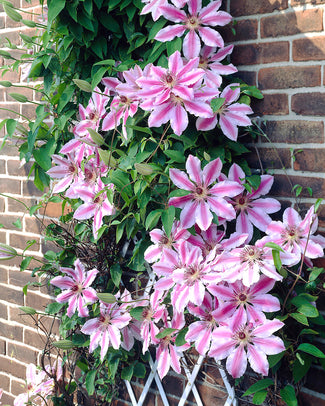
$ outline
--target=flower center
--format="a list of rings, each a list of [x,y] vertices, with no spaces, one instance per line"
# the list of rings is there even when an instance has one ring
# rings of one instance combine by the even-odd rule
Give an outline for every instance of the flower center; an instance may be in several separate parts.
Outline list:
[[[200,26],[199,19],[195,16],[190,16],[187,21],[186,26],[187,28],[191,30],[195,30]]]
[[[207,69],[208,67],[208,60],[206,59],[200,58],[199,64],[198,67],[202,69]]]
[[[240,331],[238,335],[239,339],[244,340],[246,338],[246,334],[245,333],[241,331],[241,333]]]
[[[292,242],[299,241],[301,234],[299,228],[292,226],[293,227],[288,226],[286,229],[285,235],[282,237],[286,240],[292,243]]]
[[[95,197],[95,199],[93,201],[94,203],[100,205],[103,201],[104,199],[103,194],[98,195],[100,196]]]
[[[244,302],[247,300],[247,296],[243,293],[241,293],[238,297],[239,301]]]
[[[121,103],[125,104],[126,102],[127,104],[128,98],[126,96],[122,95],[121,97],[120,95],[120,99]]]
[[[94,111],[91,111],[88,115],[89,120],[93,121],[97,121],[98,117],[97,111],[96,110],[92,110]]]
[[[200,185],[195,187],[194,196],[196,200],[202,200],[207,197],[207,192],[206,188],[205,188]]]
[[[143,320],[144,319],[150,321],[151,321],[153,315],[152,312],[151,308],[145,308],[142,313]]]
[[[74,285],[71,289],[72,291],[76,293],[78,292],[78,293],[82,292],[82,286],[80,285]]]
[[[186,267],[184,274],[184,278],[187,284],[187,285],[191,286],[194,285],[195,281],[199,279],[200,279],[200,268],[198,267],[192,266],[187,268]]]
[[[263,250],[257,247],[253,246],[245,246],[242,251],[240,257],[241,261],[244,262],[255,263],[262,260],[263,258]]]
[[[85,179],[87,183],[94,183],[96,179],[97,176],[96,175],[95,171],[93,171],[89,169],[85,168],[84,175]]]
[[[77,167],[74,163],[70,163],[70,166],[69,164],[68,170],[70,174],[74,174],[77,173]]]

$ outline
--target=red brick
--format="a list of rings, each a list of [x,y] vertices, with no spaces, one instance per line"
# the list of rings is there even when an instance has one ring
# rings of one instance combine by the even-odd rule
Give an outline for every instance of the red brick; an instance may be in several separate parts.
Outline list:
[[[316,92],[312,93],[297,93],[292,96],[292,111],[296,113],[301,115],[322,116],[324,115],[325,107],[325,93]]]
[[[21,194],[21,181],[19,180],[10,179],[4,178],[0,178],[0,189],[2,193],[19,194]]]
[[[9,140],[8,139],[0,152],[1,155],[4,156],[18,156],[18,150],[16,145]],[[1,142],[2,144],[2,139]]]
[[[258,88],[262,90],[265,89],[283,89],[305,87],[312,87],[321,85],[321,66],[295,67],[291,67],[287,66],[285,67],[276,67],[260,69],[258,76]]]
[[[39,213],[48,217],[58,218],[59,217],[62,215],[62,203],[55,203],[51,202],[39,210]],[[68,213],[71,212],[71,206],[67,205],[66,204],[63,215]]]
[[[317,177],[290,176],[289,178],[293,186],[297,184],[303,187],[300,197],[310,197],[307,188],[310,187],[313,191],[313,198],[323,198],[325,193],[325,180]],[[272,190],[272,194],[276,196],[285,197],[295,197],[295,193],[291,191],[291,186],[288,179],[286,175],[276,175],[275,177],[274,184]]]
[[[23,301],[23,294],[22,290],[15,290],[7,286],[4,286],[0,285],[0,296],[2,300],[12,303],[22,306],[24,304]]]
[[[8,320],[8,308],[6,304],[0,303],[0,318],[7,320]]]
[[[294,168],[296,170],[304,171],[319,172],[324,172],[324,165],[325,149],[308,149],[304,148],[303,150],[294,150],[295,157]]]
[[[11,374],[18,378],[23,379],[25,379],[26,375],[26,367],[17,362],[13,359],[7,357],[1,356],[0,357],[0,363],[2,371],[3,372]]]
[[[250,40],[257,39],[257,31],[258,23],[256,19],[250,19],[246,20],[242,20],[238,21],[233,25],[228,25],[219,29],[219,31],[225,41],[226,42],[233,43],[233,42],[245,40],[245,41]]]
[[[0,282],[6,284],[8,283],[8,270],[2,267],[0,267]],[[3,261],[2,265],[6,264]]]
[[[288,120],[286,121],[267,121],[265,131],[272,142],[277,143],[299,144],[306,143],[322,143],[325,141],[324,136],[324,125],[322,121],[317,122],[317,121]]]
[[[0,322],[0,333],[2,337],[8,338],[12,340],[21,341],[22,341],[23,333],[23,328],[19,326],[15,326],[9,325],[4,322]],[[7,299],[2,299],[5,300]],[[1,361],[0,364],[1,366]]]
[[[230,14],[235,17],[240,16],[245,16],[259,14],[270,13],[276,10],[282,10],[288,8],[288,0],[261,0],[257,1],[247,0],[230,0]]]
[[[225,389],[222,388],[217,385],[206,385],[205,383],[197,381],[196,386],[199,392],[201,398],[204,405],[223,406],[224,406],[225,403],[227,399],[228,395]],[[194,404],[196,404],[194,396],[192,392],[191,392],[188,398],[188,400],[194,402]]]
[[[6,391],[9,391],[10,380],[8,376],[0,373],[0,388],[1,388]],[[2,397],[2,401],[4,400]]]
[[[253,110],[256,114],[263,115],[285,115],[289,113],[288,100],[288,96],[285,94],[266,94],[262,100],[252,100],[252,106]]]
[[[39,196],[43,196],[43,194],[47,191],[41,191],[35,186],[33,181],[25,181],[27,182],[23,182],[23,195],[28,196],[34,196],[38,197]]]
[[[25,218],[26,231],[31,233],[40,234],[43,230],[44,232],[44,228],[40,222],[35,218]]]
[[[20,111],[20,105],[17,101],[17,103],[0,103],[0,109],[1,107],[0,114],[0,118],[12,118],[16,119],[19,117],[18,116],[15,112],[19,113]],[[6,78],[2,80],[9,80]]]
[[[254,86],[258,85],[257,84],[257,73],[252,71],[244,71],[240,70],[234,75],[239,78],[243,80],[246,84]]]
[[[29,291],[26,297],[26,306],[29,306],[35,308],[35,309],[40,311],[44,311],[45,307],[50,303],[50,299],[39,295],[35,293]]]
[[[8,31],[10,32],[6,32],[5,37],[9,39],[12,44],[16,45],[20,45],[21,43],[21,38],[18,31]],[[7,41],[5,41],[4,45],[6,45]]]
[[[21,212],[26,212],[26,208],[25,207],[22,203],[23,203],[29,208],[32,206],[37,204],[37,200],[34,198],[24,198],[20,197],[19,200],[19,201],[11,199],[8,199],[8,212],[16,213]],[[29,229],[28,232],[31,232]],[[25,219],[26,220],[27,220],[26,216]]]
[[[15,380],[12,380],[11,387],[11,393],[15,396],[17,396],[22,393],[26,390],[25,384],[23,382]]]
[[[325,0],[291,0],[291,6],[296,6],[308,4],[325,4]]]
[[[9,310],[10,317],[10,321],[15,321],[13,322],[19,323],[25,326],[27,326],[33,328],[37,328],[37,326],[35,323],[35,322],[31,316],[23,312],[23,311],[16,307],[10,307]]]
[[[322,20],[323,16],[323,12],[320,8],[287,13],[283,13],[267,17],[261,19],[261,38],[272,37],[285,36],[308,32],[323,31],[323,24]]]
[[[16,248],[24,250],[32,241],[37,241],[27,249],[30,251],[37,251],[37,253],[40,249],[40,238],[36,237],[27,236],[20,234],[16,233],[18,234],[10,234],[9,237],[9,245],[13,246]]]
[[[10,270],[9,275],[9,284],[14,286],[17,287],[23,287],[30,282],[37,282],[38,278],[37,277],[33,277],[31,276],[31,272],[25,271],[23,272],[14,270]],[[38,288],[29,287],[28,289],[36,290]]]
[[[236,66],[241,65],[250,65],[266,63],[272,63],[284,61],[289,61],[289,42],[284,41],[275,42],[254,44],[249,44],[237,45],[234,49],[232,56],[232,61]]]
[[[37,360],[37,355],[38,353],[36,351],[29,348],[28,347],[17,344],[11,343],[9,341],[8,346],[8,353],[11,357],[28,364],[31,363],[36,364]]]
[[[290,151],[286,149],[276,148],[258,148],[257,152],[254,148],[251,153],[246,158],[249,165],[252,168],[260,169],[260,160],[263,169],[274,169],[291,168],[291,155]]]
[[[1,399],[3,404],[6,405],[13,405],[15,398],[10,395],[9,395],[5,393],[3,393],[3,395]]]
[[[32,120],[35,120],[36,116],[36,112],[35,111],[37,106],[35,104],[25,103],[26,104],[22,104],[22,115],[23,115],[28,118]]]
[[[24,343],[38,349],[43,350],[46,343],[46,337],[38,332],[26,329],[24,333]]]
[[[5,18],[6,17],[2,16],[0,18],[0,29],[3,29],[5,26]]]
[[[325,60],[325,36],[317,36],[319,37],[305,38],[297,39],[293,41],[292,50],[293,60],[296,61]]]

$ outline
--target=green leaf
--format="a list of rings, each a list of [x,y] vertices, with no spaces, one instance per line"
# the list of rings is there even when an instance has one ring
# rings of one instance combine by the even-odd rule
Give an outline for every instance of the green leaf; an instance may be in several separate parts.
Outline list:
[[[267,396],[268,392],[266,390],[262,390],[255,393],[253,397],[252,402],[255,405],[259,405],[263,403]]]
[[[53,302],[48,304],[45,309],[45,313],[52,315],[54,315],[60,312],[64,305],[64,303]]]
[[[87,128],[88,131],[91,137],[91,139],[99,146],[101,146],[106,143],[105,142],[104,138],[97,132],[91,128]]]
[[[161,209],[156,209],[158,210],[151,211],[147,216],[145,224],[146,230],[151,230],[156,226],[158,222],[160,217],[161,217],[162,211]]]
[[[282,268],[282,263],[280,257],[280,252],[277,250],[272,250],[272,254],[274,263],[275,266],[278,271]]]
[[[103,60],[98,62],[94,64],[94,66],[101,65],[114,66],[116,61],[112,59],[105,59],[107,60]]]
[[[293,387],[289,385],[287,385],[282,389],[280,390],[280,394],[282,399],[286,402],[287,406],[298,406],[298,404],[297,399],[295,395],[295,391]]]
[[[110,293],[97,293],[97,296],[102,302],[111,304],[116,302],[116,299],[114,295]]]
[[[291,313],[290,316],[300,323],[304,325],[309,326],[308,320],[306,316],[302,314],[298,313]]]
[[[168,41],[166,44],[167,54],[169,58],[173,53],[177,51],[181,51],[182,47],[182,39],[178,37],[177,37],[171,41]]]
[[[315,281],[318,277],[320,274],[324,272],[324,269],[322,268],[318,268],[314,267],[314,269],[313,267],[309,276],[309,281]]]
[[[122,274],[122,270],[120,265],[118,264],[113,264],[110,268],[110,274],[113,282],[116,287],[119,287],[120,285],[121,278]]]
[[[91,84],[93,90],[97,85],[98,85],[105,73],[106,73],[107,69],[106,67],[100,67],[92,77],[92,82]]]
[[[179,332],[175,340],[175,346],[181,346],[187,343],[187,341],[185,339],[185,335],[186,335],[188,331],[188,327],[185,327]]]
[[[292,371],[294,380],[294,384],[300,381],[307,373],[312,363],[312,358],[306,354],[301,354],[301,355],[298,353],[296,354],[297,358],[294,362],[292,367]]]
[[[160,339],[165,338],[167,336],[171,334],[178,329],[168,328],[166,328],[155,336],[157,337],[155,338]]]
[[[263,99],[263,96],[259,89],[255,86],[245,86],[241,88],[242,92],[243,93],[249,96],[250,96],[254,97],[258,99]]]
[[[214,113],[218,112],[218,111],[222,106],[224,103],[226,99],[224,98],[215,98],[211,100],[211,107]]]
[[[127,380],[130,381],[133,375],[134,367],[134,365],[132,364],[123,368],[121,372],[121,379]]]
[[[66,3],[66,0],[51,0],[51,2],[48,2],[48,22],[51,23],[58,15],[64,8]]]
[[[95,390],[95,380],[97,372],[97,369],[93,369],[88,372],[85,379],[85,385],[88,393],[91,397],[94,394]]]
[[[0,55],[4,57],[4,58],[11,59],[16,59],[12,57],[8,51],[0,50]]]
[[[31,307],[27,306],[23,306],[18,308],[23,311],[25,313],[31,315],[33,315],[37,313],[35,309]]]
[[[171,232],[172,228],[175,218],[175,207],[173,206],[169,206],[168,208],[161,213],[161,217],[163,226],[167,237],[169,237]]]
[[[8,119],[6,123],[6,127],[9,137],[12,137],[16,129],[17,125],[17,121],[13,119]]]
[[[185,160],[184,152],[179,151],[175,150],[168,150],[164,151],[164,154],[168,156],[171,160],[178,163],[182,163],[186,161]]]
[[[87,92],[91,93],[92,91],[92,87],[90,83],[84,80],[77,79],[73,79],[73,81],[78,87],[79,88],[84,91]]]
[[[14,222],[12,224],[19,229],[23,228],[22,227],[22,224],[20,218],[19,218]]]
[[[143,321],[143,312],[145,308],[146,307],[140,306],[139,306],[132,308],[130,311],[130,315],[135,319],[139,321]]]
[[[137,362],[134,366],[133,375],[138,378],[143,379],[145,377],[146,373],[146,369],[144,364],[139,362]]]
[[[305,352],[319,358],[325,358],[325,354],[315,346],[312,344],[307,343],[303,343],[299,345],[297,349],[298,350]]]
[[[268,358],[269,367],[272,368],[274,366],[282,359],[286,352],[284,351],[281,352],[281,353],[273,355],[269,355]]]
[[[274,385],[274,381],[270,378],[265,378],[258,381],[249,387],[243,395],[243,396],[247,396],[259,391],[263,390],[272,385]]]

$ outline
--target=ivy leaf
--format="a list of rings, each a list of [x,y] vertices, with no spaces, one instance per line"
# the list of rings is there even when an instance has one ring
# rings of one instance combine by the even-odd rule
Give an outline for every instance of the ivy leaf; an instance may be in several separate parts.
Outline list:
[[[185,335],[186,335],[188,331],[188,327],[184,328],[178,333],[178,334],[175,340],[175,346],[181,346],[185,344],[186,344]]]
[[[122,270],[119,264],[114,264],[110,267],[110,271],[111,277],[113,282],[116,287],[119,287],[121,279],[122,274]]]
[[[224,98],[215,98],[211,100],[211,107],[214,113],[216,113],[221,107],[224,103],[226,99]]]
[[[146,219],[145,226],[147,231],[149,228],[150,230],[154,228],[158,222],[160,217],[161,217],[162,212],[160,208],[149,213]]]
[[[143,316],[142,316],[144,308],[146,307],[140,306],[136,307],[135,307],[130,310],[130,316],[139,321],[141,321],[143,320]]]
[[[146,373],[146,369],[144,364],[139,362],[137,362],[134,366],[133,374],[135,377],[143,379],[145,377]]]
[[[45,313],[52,315],[54,315],[58,313],[63,308],[64,304],[64,303],[53,302],[53,303],[48,304],[45,309]]]
[[[255,405],[261,405],[263,403],[267,396],[268,392],[266,390],[262,390],[255,393],[253,397],[252,402]]]
[[[167,328],[165,329],[156,335],[157,340],[158,339],[162,339],[169,335],[178,329],[168,328]]]
[[[300,323],[304,325],[309,326],[308,320],[306,316],[302,314],[298,313],[291,313],[290,316]]]
[[[133,375],[134,367],[134,365],[132,364],[123,368],[121,374],[121,379],[127,380],[130,381]]]

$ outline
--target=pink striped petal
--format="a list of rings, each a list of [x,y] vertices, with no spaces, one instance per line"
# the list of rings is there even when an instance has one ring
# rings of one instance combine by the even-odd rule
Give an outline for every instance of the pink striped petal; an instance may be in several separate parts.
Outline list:
[[[198,101],[196,100],[191,101],[187,100],[183,100],[183,103],[186,109],[187,110],[192,114],[199,117],[204,117],[206,118],[214,116],[211,108],[207,103]]]
[[[217,216],[221,217],[225,219],[230,220],[234,219],[236,217],[236,213],[232,205],[226,202],[226,200],[222,198],[216,197],[210,197],[210,195],[207,199],[208,204],[211,210],[217,214]]]
[[[200,159],[190,154],[186,162],[186,170],[189,175],[190,179],[196,183],[197,185],[201,185],[202,183],[201,164],[201,163]]]
[[[287,224],[292,227],[297,225],[302,221],[300,216],[297,211],[290,207],[284,211],[283,218],[284,223]]]
[[[213,116],[208,118],[198,118],[196,122],[196,126],[197,130],[202,131],[207,131],[211,130],[215,128],[218,122],[218,116],[216,115]]]
[[[237,141],[238,133],[238,128],[236,124],[235,125],[231,119],[228,119],[227,115],[220,115],[219,124],[221,128],[222,131],[226,137],[233,141]]]
[[[220,174],[222,167],[222,163],[219,157],[216,159],[210,162],[204,167],[202,175],[204,184],[206,187],[211,185],[217,179]]]
[[[180,217],[181,223],[183,228],[189,228],[194,225],[196,221],[195,216],[196,210],[198,203],[195,201],[191,201],[186,204],[181,213]]]
[[[248,343],[247,348],[247,354],[249,362],[251,366],[254,371],[261,374],[265,376],[268,375],[269,364],[268,363],[267,359],[266,354],[254,346]]]
[[[201,9],[202,7],[202,0],[189,0],[188,3],[188,10],[191,16],[192,15],[197,15]]]
[[[180,136],[188,126],[188,116],[185,110],[181,104],[179,103],[178,103],[171,109],[170,114],[170,123],[173,130],[176,135]]]
[[[156,40],[163,42],[170,41],[176,37],[178,37],[182,36],[186,29],[186,26],[177,24],[173,26],[168,26],[159,31],[157,35],[155,37]]]
[[[281,209],[281,205],[280,202],[275,199],[271,198],[261,198],[260,199],[256,199],[253,203],[256,208],[263,210],[267,213],[274,213],[280,210]]]
[[[273,176],[269,175],[262,175],[261,177],[261,181],[260,185],[257,190],[253,192],[250,196],[251,198],[255,198],[255,199],[261,196],[261,195],[265,195],[268,194],[273,184],[274,180]]]
[[[62,277],[63,276],[58,276],[54,278],[49,282],[53,285],[60,288],[61,289],[70,289],[76,284],[70,277],[66,276]]]
[[[191,182],[186,174],[178,169],[173,168],[169,170],[169,174],[170,178],[172,181],[178,188],[183,189],[190,191],[194,189],[194,184]]]
[[[239,184],[237,182],[231,181],[220,181],[210,189],[210,194],[212,194],[218,196],[228,197],[232,197],[236,196],[243,191],[243,187]]]
[[[215,25],[223,26],[227,25],[232,19],[231,15],[226,12],[222,11],[220,11],[216,13],[212,13],[206,14],[202,19],[202,13],[200,13],[200,18],[203,24],[211,26],[217,26]]]
[[[168,4],[169,5],[163,6],[161,6],[160,9],[163,15],[166,19],[171,21],[176,22],[186,21],[187,17],[185,12],[182,10],[180,10],[173,6]]]
[[[213,219],[213,215],[210,211],[210,203],[208,199],[208,205],[206,202],[202,201],[199,203],[196,209],[195,214],[195,221],[198,226],[199,226],[201,230],[207,230],[208,228],[211,224]]]
[[[268,214],[262,209],[257,208],[253,207],[255,208],[251,208],[247,209],[247,213],[249,221],[256,227],[262,231],[265,231],[272,220]]]
[[[272,337],[261,338],[255,337],[254,340],[254,345],[260,349],[265,353],[268,355],[272,355],[277,354],[285,350],[285,347],[283,342],[280,338],[275,336],[270,336]]]
[[[183,52],[184,56],[189,60],[198,57],[200,52],[201,46],[199,37],[194,30],[190,30],[186,36],[185,37],[183,43]]]
[[[177,75],[179,71],[183,68],[184,64],[183,62],[179,51],[175,51],[169,58],[168,61],[168,65],[169,71],[173,73],[175,75]]]
[[[170,199],[169,200],[169,206],[172,206],[170,205],[180,208],[184,208],[184,207],[186,204],[187,203],[193,199],[193,198],[192,194],[187,194],[189,195],[177,197],[173,197]]]
[[[88,219],[94,216],[96,208],[97,208],[96,204],[92,203],[85,203],[78,207],[73,216],[75,218],[79,220],[80,220]]]
[[[241,345],[235,349],[235,351],[228,356],[226,364],[227,371],[230,373],[233,378],[238,378],[242,376],[245,372],[247,367],[247,357],[245,352],[242,346]]]
[[[223,39],[220,34],[216,31],[209,27],[199,27],[198,31],[201,38],[204,43],[209,46],[214,47],[212,46],[223,47],[224,43]]]
[[[148,119],[148,126],[151,127],[159,127],[163,124],[170,120],[172,106],[168,103],[165,103],[161,105],[154,108],[156,109],[150,114],[150,115]]]

